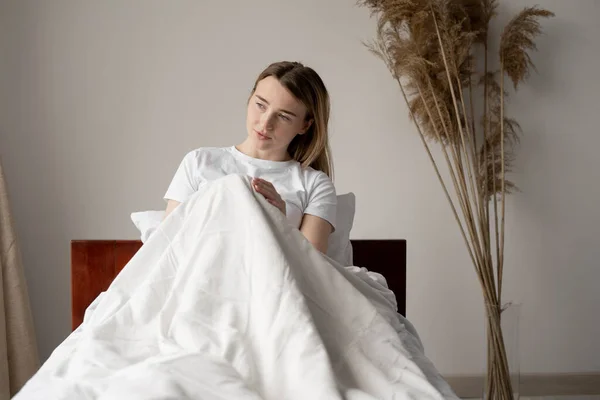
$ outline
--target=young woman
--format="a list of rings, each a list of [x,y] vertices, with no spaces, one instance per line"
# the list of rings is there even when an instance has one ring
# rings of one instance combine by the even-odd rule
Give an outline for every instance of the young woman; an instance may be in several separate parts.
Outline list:
[[[230,174],[251,175],[253,188],[282,212],[320,252],[326,253],[329,235],[335,228],[335,221],[337,201],[336,192],[330,176],[332,169],[328,139],[328,125],[330,108],[328,92],[322,80],[314,70],[299,63],[283,61],[271,64],[258,76],[248,102],[246,119],[247,137],[242,143],[235,146],[218,148],[199,148],[188,153],[181,163],[164,197],[168,202],[166,211],[167,215],[180,204],[185,201],[205,182]]]

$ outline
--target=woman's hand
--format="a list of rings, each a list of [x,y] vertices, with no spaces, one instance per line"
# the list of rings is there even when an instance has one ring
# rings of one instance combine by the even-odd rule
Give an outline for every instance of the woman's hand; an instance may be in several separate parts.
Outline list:
[[[269,182],[259,178],[253,178],[252,183],[253,186],[256,191],[263,195],[268,202],[276,207],[286,216],[286,203],[277,192],[272,184]]]

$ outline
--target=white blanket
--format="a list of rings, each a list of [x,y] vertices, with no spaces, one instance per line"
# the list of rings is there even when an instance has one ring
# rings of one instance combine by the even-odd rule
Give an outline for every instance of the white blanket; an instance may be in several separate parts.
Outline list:
[[[405,329],[395,310],[395,299],[386,288],[368,277],[364,270],[345,268],[316,251],[298,230],[289,225],[285,217],[252,189],[248,178],[233,175],[205,184],[202,190],[171,214],[132,259],[111,285],[87,310],[83,324],[64,341],[14,399],[129,399],[299,399],[431,399],[456,398],[424,355],[416,337]]]

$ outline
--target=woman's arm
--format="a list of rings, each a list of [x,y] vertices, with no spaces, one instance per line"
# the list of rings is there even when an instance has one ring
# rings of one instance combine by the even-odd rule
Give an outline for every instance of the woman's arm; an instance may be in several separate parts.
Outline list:
[[[319,217],[308,214],[304,214],[301,225],[300,230],[306,238],[316,249],[325,254],[328,248],[328,240],[332,230],[331,224],[326,220]]]
[[[180,202],[173,200],[168,200],[167,207],[165,213],[165,218],[164,216],[163,221],[175,208],[181,204]]]
[[[187,153],[179,165],[163,198],[167,200],[167,205],[165,213],[165,218],[184,201],[197,191],[199,182],[197,176],[199,164],[201,164],[202,152],[198,149]],[[178,199],[182,201],[173,200],[175,199]]]

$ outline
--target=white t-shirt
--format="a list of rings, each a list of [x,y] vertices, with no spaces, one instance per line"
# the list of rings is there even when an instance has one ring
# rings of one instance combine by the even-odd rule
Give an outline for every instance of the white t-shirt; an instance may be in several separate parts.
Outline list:
[[[179,166],[164,196],[165,200],[173,200],[183,203],[204,183],[231,174],[237,174],[263,179],[272,183],[275,188],[286,203],[286,214],[289,221],[295,226],[299,228],[304,214],[314,215],[327,221],[335,228],[335,224],[337,201],[336,191],[332,181],[326,174],[309,167],[303,168],[300,163],[294,160],[288,161],[272,161],[253,158],[239,151],[235,146],[225,147],[199,148],[188,153]]]

